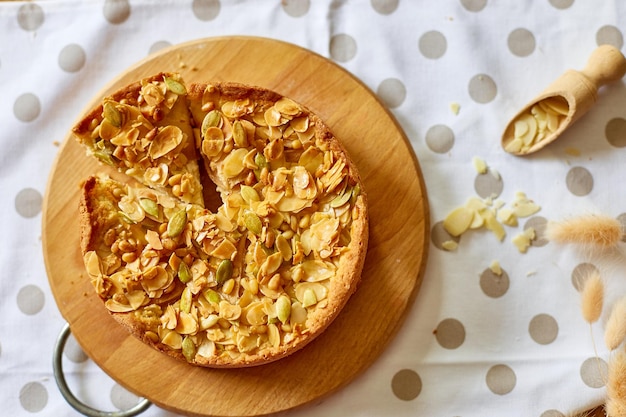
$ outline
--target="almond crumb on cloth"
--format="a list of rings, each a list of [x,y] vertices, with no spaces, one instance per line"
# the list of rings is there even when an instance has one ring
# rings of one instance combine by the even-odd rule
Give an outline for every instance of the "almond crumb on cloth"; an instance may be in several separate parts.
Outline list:
[[[494,201],[492,197],[484,198],[473,196],[467,199],[464,205],[458,206],[449,212],[443,221],[443,227],[452,237],[458,237],[470,230],[483,228],[492,232],[500,242],[507,235],[504,226],[517,227],[519,218],[530,217],[542,208],[523,192],[519,191],[515,193],[513,202],[508,208],[503,200]],[[527,229],[518,237],[514,238],[514,243],[520,252],[525,253],[530,243],[536,236],[536,231]],[[491,172],[496,178],[500,177],[499,173],[488,166],[486,162],[479,157],[473,157],[472,162],[474,168],[480,176]],[[458,242],[453,245],[441,245],[446,250],[457,250]]]
[[[454,115],[458,115],[460,111],[460,104],[456,102],[451,102],[450,105],[450,109]]]
[[[531,244],[531,242],[536,236],[534,228],[530,227],[513,237],[512,242],[516,246],[520,253],[526,253]]]
[[[503,271],[499,262],[500,261],[494,260],[493,260],[490,265],[489,268],[495,275],[500,276],[502,275]]]

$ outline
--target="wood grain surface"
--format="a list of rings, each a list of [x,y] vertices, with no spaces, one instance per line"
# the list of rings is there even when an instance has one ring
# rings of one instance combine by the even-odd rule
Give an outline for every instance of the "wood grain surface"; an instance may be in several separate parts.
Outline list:
[[[142,344],[113,321],[94,292],[84,270],[79,250],[77,210],[80,181],[95,172],[106,170],[86,156],[84,151],[69,134],[61,146],[50,175],[44,201],[43,220],[43,249],[50,286],[58,307],[81,347],[103,370],[124,387],[165,409],[186,415],[209,416],[243,416],[264,415],[294,408],[322,398],[343,387],[359,375],[379,357],[398,330],[420,287],[428,252],[429,213],[425,188],[418,162],[407,139],[398,124],[370,90],[338,65],[312,52],[284,42],[255,37],[224,37],[206,39],[171,47],[141,61],[110,82],[85,108],[85,112],[106,94],[126,84],[161,71],[179,71],[186,81],[234,81],[268,88],[302,103],[320,116],[346,147],[361,173],[370,204],[370,243],[360,286],[343,311],[325,333],[299,352],[272,364],[242,369],[228,370],[197,368],[172,359]]]

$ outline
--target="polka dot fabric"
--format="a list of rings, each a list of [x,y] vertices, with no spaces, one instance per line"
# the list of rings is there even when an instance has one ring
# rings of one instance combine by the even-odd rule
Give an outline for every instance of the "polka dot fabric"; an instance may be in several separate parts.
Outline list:
[[[623,49],[626,6],[611,0],[525,0],[508,3],[489,0],[452,0],[443,2],[399,0],[340,1],[330,0],[191,1],[105,0],[89,2],[64,0],[0,3],[0,31],[6,42],[0,43],[1,122],[0,189],[3,193],[0,226],[4,236],[0,249],[0,397],[3,416],[74,415],[55,387],[51,366],[52,350],[63,323],[47,283],[41,248],[41,214],[47,178],[59,144],[86,103],[109,80],[149,54],[179,43],[209,36],[246,35],[269,37],[294,43],[330,59],[363,81],[397,119],[419,158],[430,203],[430,255],[421,289],[398,333],[383,355],[350,385],[320,402],[284,414],[288,416],[511,416],[564,417],[603,402],[609,355],[603,345],[604,316],[590,331],[579,311],[580,290],[591,270],[603,274],[611,286],[607,306],[626,292],[623,258],[596,257],[546,241],[545,230],[549,221],[597,211],[619,219],[626,227],[626,196],[621,185],[626,138],[626,89],[622,80],[602,89],[597,105],[556,143],[537,154],[521,159],[504,153],[498,140],[509,118],[567,68],[582,69],[594,48],[605,43]],[[538,213],[509,228],[503,242],[481,229],[453,238],[442,225],[446,214],[472,197],[498,200],[510,205],[520,190],[542,207]],[[140,399],[106,376],[71,337],[63,359],[69,385],[85,403],[102,410],[122,410],[133,406]],[[524,255],[520,253],[510,239],[531,226],[537,235]],[[488,164],[487,173],[477,173],[471,160],[477,156]],[[156,417],[175,415],[154,406],[144,414]],[[497,260],[503,272],[497,274],[490,265]],[[448,240],[459,245],[454,251],[446,250]]]

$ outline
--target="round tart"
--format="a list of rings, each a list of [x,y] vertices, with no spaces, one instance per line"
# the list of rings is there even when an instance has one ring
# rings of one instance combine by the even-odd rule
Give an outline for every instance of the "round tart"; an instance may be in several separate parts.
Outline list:
[[[127,178],[121,181],[96,173],[84,182],[80,207],[82,252],[87,272],[97,293],[113,317],[144,342],[169,355],[195,365],[211,367],[242,367],[267,363],[293,353],[314,339],[336,318],[357,286],[367,251],[368,219],[366,198],[358,171],[339,142],[316,115],[296,102],[265,89],[233,83],[193,84],[186,86],[179,74],[157,74],[112,94],[75,126],[73,132],[90,154],[115,168]],[[209,176],[221,198],[214,210],[207,209],[201,183],[203,171]]]

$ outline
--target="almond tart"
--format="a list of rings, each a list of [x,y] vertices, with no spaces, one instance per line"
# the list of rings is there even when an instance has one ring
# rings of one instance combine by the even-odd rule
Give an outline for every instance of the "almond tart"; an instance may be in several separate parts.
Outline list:
[[[122,182],[96,172],[84,181],[79,209],[81,249],[87,272],[96,292],[113,318],[145,343],[166,354],[194,365],[210,367],[243,367],[269,363],[297,351],[323,332],[335,319],[357,287],[365,259],[368,236],[368,217],[366,197],[357,169],[338,140],[315,114],[296,102],[266,89],[232,83],[191,84],[187,87],[178,74],[157,74],[114,93],[76,125],[73,132],[90,154],[128,177]],[[218,191],[222,204],[213,211],[205,207],[200,172],[205,170]]]

